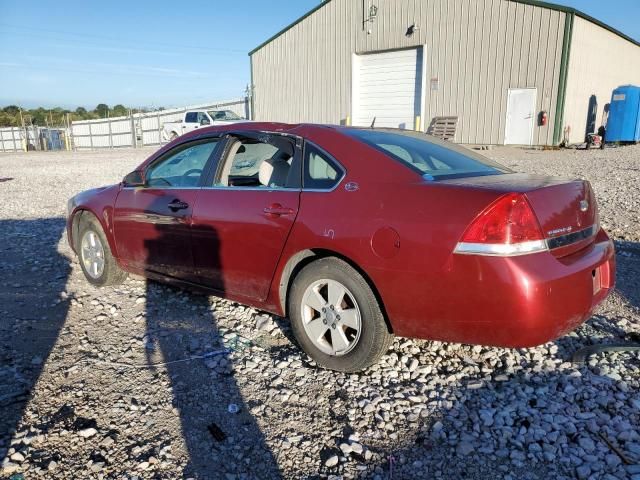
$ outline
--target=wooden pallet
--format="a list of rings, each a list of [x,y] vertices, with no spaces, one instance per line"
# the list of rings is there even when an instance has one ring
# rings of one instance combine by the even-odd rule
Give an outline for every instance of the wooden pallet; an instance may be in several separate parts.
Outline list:
[[[434,117],[432,120],[430,125],[427,130],[427,134],[432,135],[441,139],[449,141],[453,141],[455,136],[458,120],[457,116],[444,116],[442,117]]]

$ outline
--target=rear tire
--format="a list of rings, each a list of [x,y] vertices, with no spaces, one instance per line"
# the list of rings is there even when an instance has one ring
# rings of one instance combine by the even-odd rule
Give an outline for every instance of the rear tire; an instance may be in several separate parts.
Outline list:
[[[96,218],[89,213],[84,213],[80,220],[78,232],[77,249],[78,259],[81,267],[86,279],[92,284],[98,287],[121,284],[127,277],[127,273],[120,269],[115,259],[112,254],[107,240],[101,226]]]
[[[356,372],[375,364],[388,349],[393,340],[393,335],[389,332],[382,312],[375,295],[362,275],[347,263],[334,257],[327,257],[315,261],[304,267],[298,274],[293,281],[288,298],[288,310],[294,334],[302,349],[322,367],[343,372]]]

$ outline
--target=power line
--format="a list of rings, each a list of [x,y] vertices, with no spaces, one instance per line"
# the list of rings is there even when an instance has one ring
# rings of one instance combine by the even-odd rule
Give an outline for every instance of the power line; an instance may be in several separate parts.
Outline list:
[[[13,25],[0,22],[1,27],[9,28],[24,32],[26,33],[6,32],[0,32],[1,33],[27,35],[36,35],[47,38],[52,38],[41,34],[45,32],[57,35],[85,38],[91,38],[113,42],[120,45],[124,45],[121,38],[85,33],[47,29]],[[246,50],[239,49],[212,47],[205,46],[183,45],[173,43],[141,40],[136,37],[135,45],[142,45],[144,44],[156,46],[165,46],[174,48],[200,50],[206,52],[212,52],[216,51],[238,53],[246,54]],[[131,47],[131,43],[128,43],[127,46]]]

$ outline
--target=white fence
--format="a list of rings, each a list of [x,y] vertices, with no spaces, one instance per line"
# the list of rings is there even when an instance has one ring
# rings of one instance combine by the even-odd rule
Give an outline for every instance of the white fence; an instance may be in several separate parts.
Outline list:
[[[22,127],[8,127],[4,128],[0,128],[0,152],[10,152],[25,151],[25,138],[29,138],[28,145],[36,145],[38,136],[37,130],[32,127],[20,128]]]
[[[136,147],[152,145],[160,145],[169,141],[163,134],[164,123],[182,121],[185,110],[224,109],[230,110],[244,118],[250,118],[249,103],[247,97],[223,102],[210,103],[146,113],[134,114],[129,116],[104,119],[72,122],[70,135],[73,146],[75,150],[86,149]]]

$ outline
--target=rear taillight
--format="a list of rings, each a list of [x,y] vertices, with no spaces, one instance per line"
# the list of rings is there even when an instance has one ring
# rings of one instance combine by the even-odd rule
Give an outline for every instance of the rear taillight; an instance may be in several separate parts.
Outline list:
[[[547,250],[548,248],[538,221],[531,207],[524,194],[516,193],[509,193],[499,198],[490,205],[469,225],[455,249],[455,253],[465,254],[496,255],[504,256],[525,254]]]

